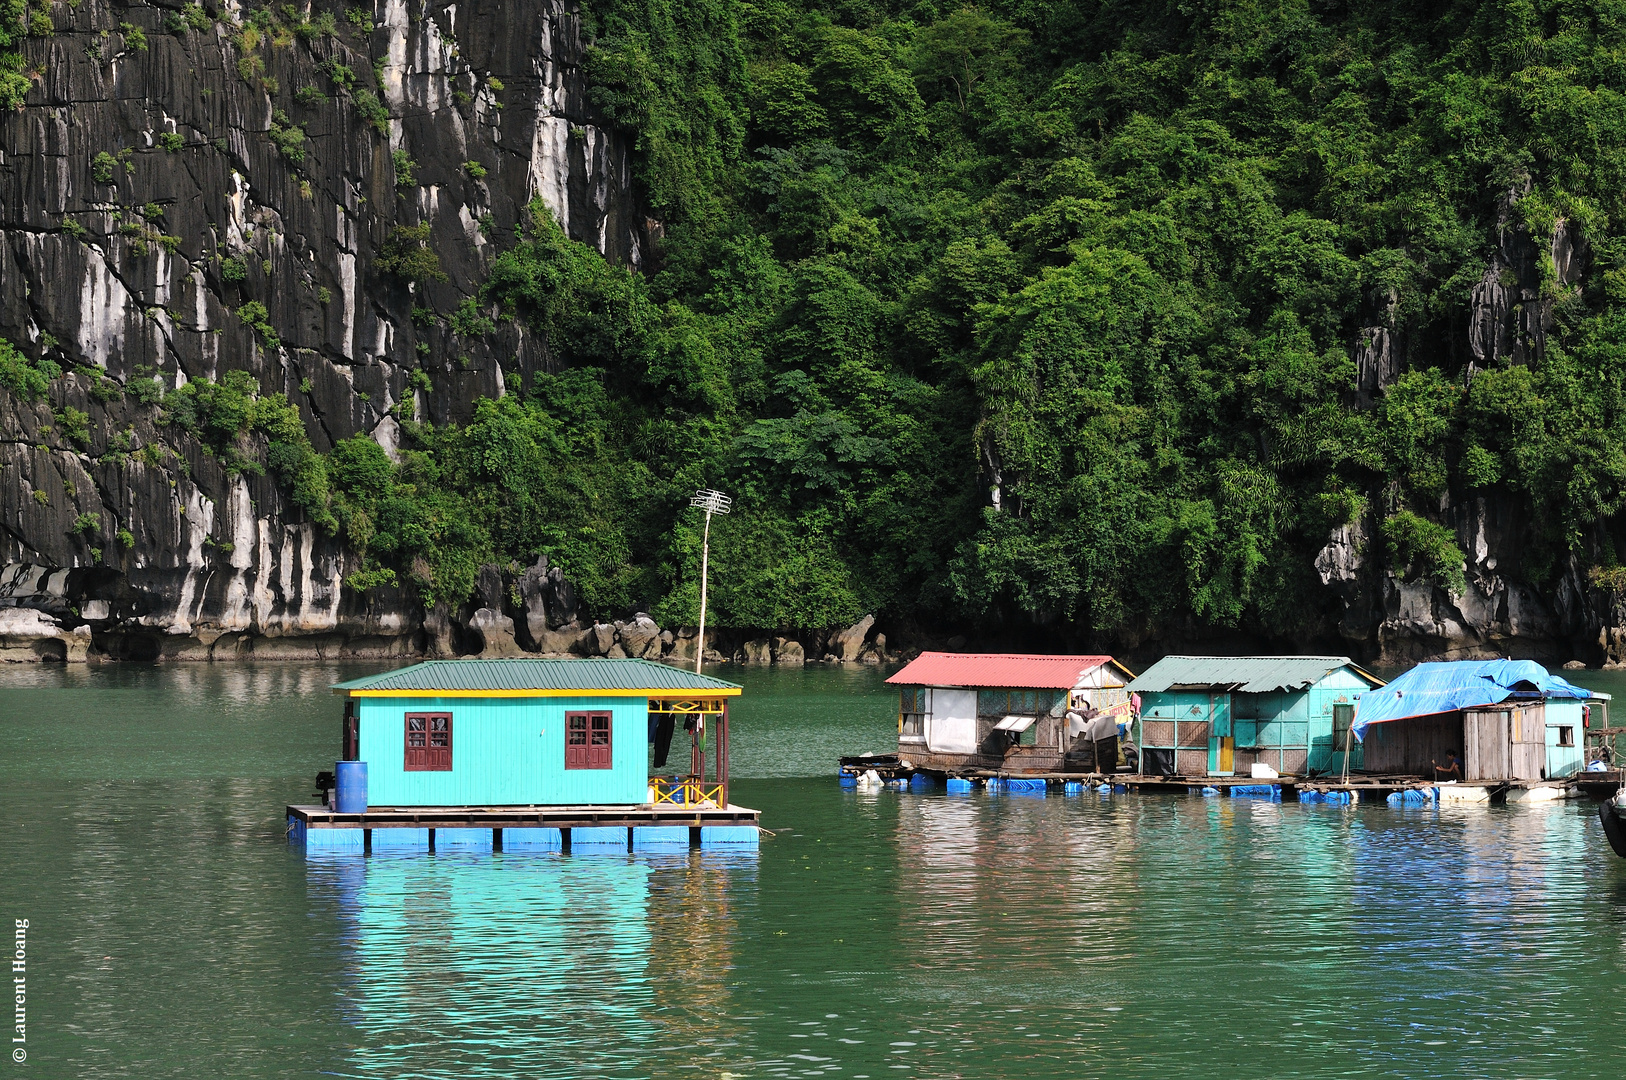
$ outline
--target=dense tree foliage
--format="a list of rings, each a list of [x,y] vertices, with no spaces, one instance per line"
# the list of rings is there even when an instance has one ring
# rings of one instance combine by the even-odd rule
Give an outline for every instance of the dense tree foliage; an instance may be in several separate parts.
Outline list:
[[[543,211],[496,263],[482,303],[547,333],[560,367],[448,430],[413,429],[401,468],[359,445],[332,456],[338,517],[371,555],[444,597],[466,589],[478,561],[550,553],[601,611],[647,606],[665,620],[693,619],[699,523],[682,509],[692,488],[722,486],[738,496],[738,512],[714,531],[715,609],[724,625],[831,626],[870,610],[937,626],[1066,626],[1076,641],[1177,622],[1298,634],[1324,624],[1329,599],[1312,566],[1332,527],[1369,521],[1371,556],[1460,591],[1463,553],[1442,506],[1492,488],[1526,502],[1532,523],[1523,575],[1543,584],[1574,557],[1605,572],[1617,564],[1607,527],[1626,493],[1626,213],[1626,3],[1559,0],[1181,5],[1113,0],[997,0],[974,7],[926,0],[587,0],[595,105],[636,137],[643,189],[668,228],[659,272],[643,279],[566,239]],[[1587,271],[1575,287],[1559,283],[1547,258],[1536,267],[1551,326],[1540,350],[1471,363],[1470,305],[1500,239],[1526,237],[1543,253],[1559,220],[1583,245]],[[1372,326],[1392,328],[1404,361],[1397,380],[1357,402],[1355,352]]]

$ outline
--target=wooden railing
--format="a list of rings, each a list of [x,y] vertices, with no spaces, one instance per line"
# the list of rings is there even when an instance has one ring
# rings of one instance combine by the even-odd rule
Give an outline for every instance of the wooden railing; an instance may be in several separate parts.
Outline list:
[[[720,783],[706,788],[699,777],[688,776],[675,780],[657,777],[650,780],[654,805],[693,806],[708,805],[723,806],[723,787]]]

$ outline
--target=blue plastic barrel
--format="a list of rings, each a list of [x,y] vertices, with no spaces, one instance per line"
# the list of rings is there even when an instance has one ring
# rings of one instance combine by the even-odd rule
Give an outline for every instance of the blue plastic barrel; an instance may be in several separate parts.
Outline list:
[[[1064,785],[1064,794],[1074,795],[1083,793],[1084,788],[1084,783],[1077,781],[1067,781]]]
[[[971,781],[962,778],[952,777],[946,781],[946,789],[951,794],[972,792],[973,787]]]
[[[340,813],[352,814],[363,813],[367,810],[368,800],[367,763],[360,761],[338,761],[335,768],[335,810]]]

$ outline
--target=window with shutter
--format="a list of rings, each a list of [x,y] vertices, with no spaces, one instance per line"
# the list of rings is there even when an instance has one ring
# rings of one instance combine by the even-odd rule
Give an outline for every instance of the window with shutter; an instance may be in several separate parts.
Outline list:
[[[404,771],[452,771],[452,715],[447,713],[408,713],[405,718]]]
[[[608,713],[566,713],[565,769],[612,769],[612,715]]]

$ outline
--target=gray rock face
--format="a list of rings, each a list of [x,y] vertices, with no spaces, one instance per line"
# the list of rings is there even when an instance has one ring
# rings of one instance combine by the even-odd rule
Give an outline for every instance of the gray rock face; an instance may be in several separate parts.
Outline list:
[[[797,666],[805,664],[805,652],[801,642],[780,637],[773,640],[773,661],[778,664]]]
[[[591,630],[579,629],[563,629],[543,632],[534,642],[537,651],[544,654],[561,655],[574,653],[579,655],[588,653],[589,644],[596,644],[596,639]]]
[[[769,639],[761,638],[745,642],[741,647],[738,658],[740,662],[748,664],[769,664],[772,659],[772,645]]]
[[[646,218],[632,196],[629,145],[602,124],[587,102],[579,10],[573,0],[485,0],[412,9],[394,0],[374,5],[370,34],[340,18],[335,33],[245,36],[235,4],[208,30],[166,31],[174,6],[98,1],[53,12],[57,33],[26,40],[26,58],[45,73],[21,112],[0,117],[0,333],[33,356],[106,374],[116,389],[150,370],[170,387],[239,370],[295,403],[318,450],[361,432],[394,450],[397,408],[438,423],[466,418],[479,397],[503,395],[506,376],[549,367],[547,342],[511,324],[483,338],[454,337],[442,323],[414,323],[414,306],[449,313],[484,281],[498,239],[509,235],[532,198],[541,198],[568,233],[617,261],[640,267],[649,248]],[[0,388],[0,571],[12,580],[0,606],[32,608],[59,624],[69,654],[86,628],[99,652],[117,656],[456,654],[518,615],[506,639],[529,645],[576,619],[576,598],[563,576],[541,564],[519,584],[524,610],[504,613],[500,600],[480,628],[451,612],[430,619],[409,592],[381,587],[359,594],[342,584],[354,561],[341,544],[303,520],[267,478],[227,473],[192,440],[132,397],[92,395],[92,379],[76,375],[53,383],[50,401],[24,402]],[[423,224],[446,279],[411,285],[380,270],[379,253],[395,227]],[[89,415],[89,438],[75,443],[53,428],[52,410],[69,406]],[[43,624],[19,615],[0,639],[31,653]],[[257,301],[279,340],[272,344],[237,313]],[[143,28],[149,47],[133,48],[120,24]],[[367,93],[382,103],[375,125],[364,112]],[[356,81],[346,90],[328,73],[347,69]],[[420,369],[431,389],[408,389]]]
[[[91,632],[89,626],[65,627],[39,610],[12,607],[0,609],[0,660],[54,660],[73,662],[86,660],[91,642]]]
[[[686,627],[678,630],[665,654],[667,662],[692,664],[696,656],[698,628]]]
[[[1593,664],[1618,664],[1626,659],[1626,639],[1618,630],[1622,619],[1621,600],[1587,583],[1582,556],[1572,557],[1552,585],[1542,590],[1502,573],[1500,558],[1522,546],[1528,522],[1513,497],[1488,495],[1448,506],[1444,514],[1465,554],[1465,592],[1456,595],[1426,579],[1407,580],[1369,553],[1383,542],[1372,516],[1334,530],[1314,562],[1321,580],[1341,599],[1342,617],[1337,630],[1351,652],[1385,663],[1523,655],[1558,663],[1580,655]]]
[[[870,637],[870,626],[875,626],[875,615],[866,615],[841,633],[831,634],[829,641],[829,649],[836,654],[836,660],[857,660],[863,649],[863,639]]]
[[[479,635],[479,655],[488,657],[520,656],[526,653],[516,642],[514,635],[514,621],[493,608],[478,608],[467,624],[470,632]]]
[[[537,563],[525,571],[517,585],[524,608],[523,617],[526,631],[533,643],[537,643],[540,651],[565,651],[540,649],[540,644],[549,634],[574,624],[577,614],[577,605],[574,590],[558,567],[549,567],[546,556],[539,556]]]
[[[1476,367],[1486,367],[1505,357],[1518,364],[1538,361],[1545,351],[1545,335],[1553,326],[1554,297],[1542,293],[1541,261],[1549,262],[1559,286],[1570,287],[1581,279],[1590,253],[1584,238],[1564,218],[1556,221],[1550,237],[1532,236],[1514,212],[1519,199],[1531,191],[1528,179],[1505,192],[1498,203],[1497,246],[1479,284],[1473,288],[1470,301],[1469,344]]]
[[[661,643],[661,629],[646,613],[638,613],[632,621],[615,623],[620,645],[627,655],[633,657],[659,658]]]
[[[838,659],[844,662],[850,662],[859,659],[866,638],[875,621],[873,614],[869,614],[847,629],[831,636],[828,646]]]

